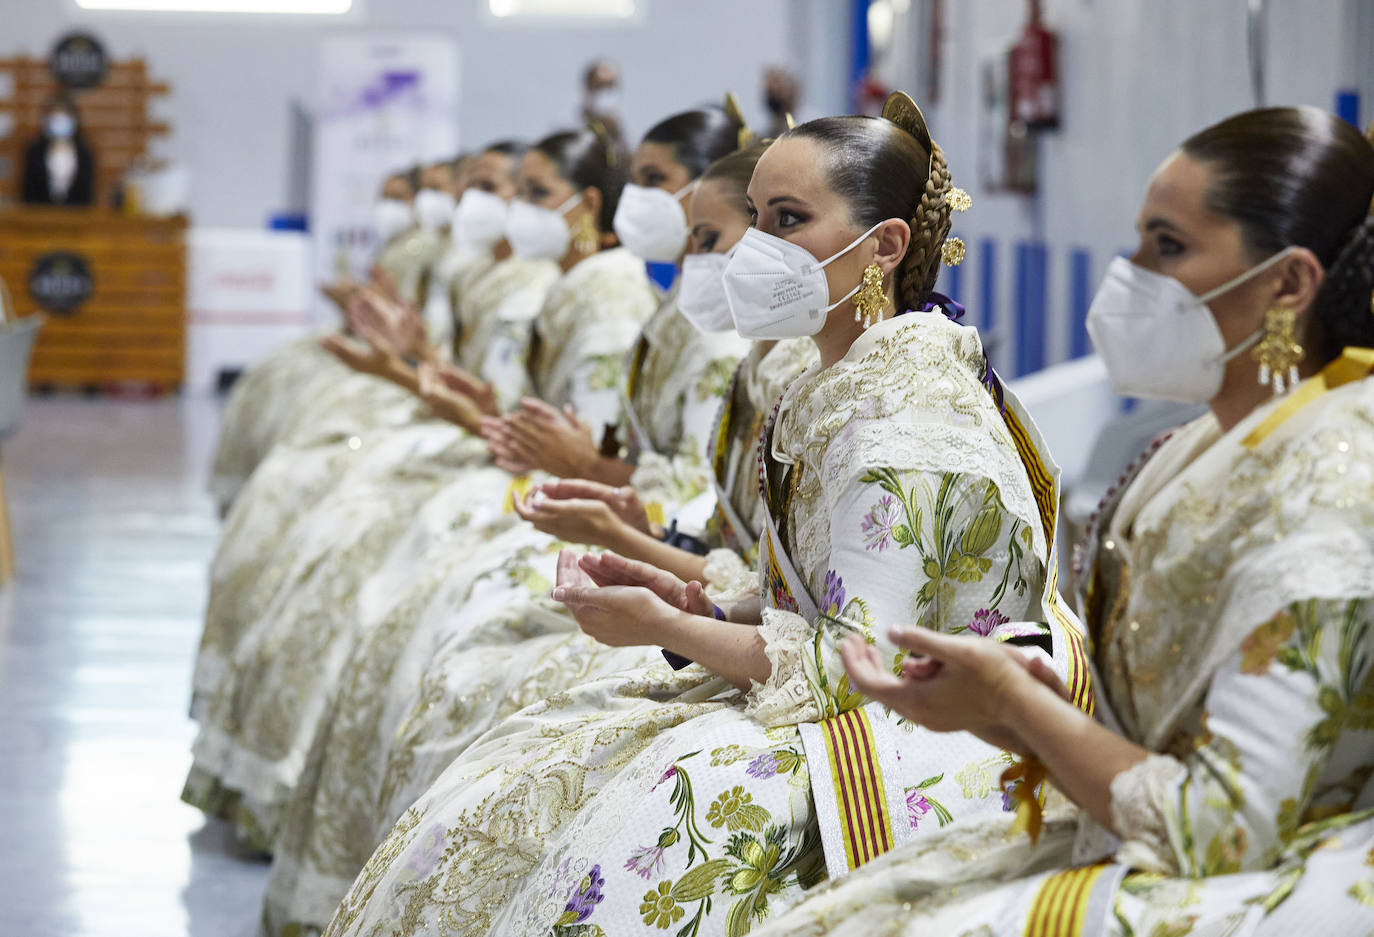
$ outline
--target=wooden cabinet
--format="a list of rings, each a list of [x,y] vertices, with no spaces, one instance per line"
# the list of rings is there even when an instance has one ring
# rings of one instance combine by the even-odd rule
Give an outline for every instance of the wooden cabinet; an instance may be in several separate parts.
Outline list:
[[[181,385],[184,376],[186,303],[185,242],[186,218],[128,217],[102,209],[15,207],[0,210],[0,277],[8,284],[19,316],[43,312],[49,317],[38,338],[30,371],[30,385],[87,386],[119,381],[145,382],[168,391]],[[55,253],[69,253],[81,258],[91,277],[90,296],[69,314],[41,307],[30,292],[30,280],[41,259]]]

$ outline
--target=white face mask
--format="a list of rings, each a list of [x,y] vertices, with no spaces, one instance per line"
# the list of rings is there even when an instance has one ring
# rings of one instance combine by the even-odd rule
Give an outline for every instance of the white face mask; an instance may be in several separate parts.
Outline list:
[[[423,188],[417,193],[414,204],[414,215],[420,227],[428,231],[436,231],[451,222],[456,206],[456,201],[451,194],[437,189]]]
[[[748,229],[736,246],[723,275],[724,289],[737,331],[743,337],[753,339],[780,339],[815,335],[823,326],[827,313],[857,293],[861,283],[857,284],[837,302],[829,304],[829,284],[824,272],[825,267],[851,250],[876,230],[881,222],[859,236],[847,246],[823,261],[819,261],[803,247],[754,228]]]
[[[479,249],[488,248],[505,236],[510,206],[505,200],[498,196],[480,189],[467,189],[459,201],[451,223],[453,238],[460,247]]]
[[[374,205],[374,225],[382,242],[389,241],[409,228],[414,222],[414,217],[410,203],[395,199],[383,198]]]
[[[733,253],[733,247],[730,253],[689,254],[684,258],[677,300],[678,310],[703,334],[716,333],[733,329],[734,322],[726,295],[723,278],[725,268]]]
[[[618,111],[620,104],[620,92],[614,88],[603,88],[589,93],[586,98],[586,109],[590,114],[600,116],[608,116],[613,115]]]
[[[626,184],[623,188],[613,221],[613,229],[621,243],[634,254],[645,261],[669,263],[676,262],[686,247],[689,231],[686,216],[679,200],[694,188],[695,183],[691,183],[675,194],[671,194],[660,188]]]
[[[1227,350],[1214,316],[1206,304],[1272,266],[1293,249],[1287,248],[1202,296],[1196,296],[1175,278],[1145,269],[1120,256],[1112,260],[1090,307],[1086,325],[1097,352],[1103,357],[1113,389],[1120,395],[1198,404],[1210,402],[1221,390],[1226,363],[1254,345],[1263,335],[1262,327],[1233,349]]]
[[[57,113],[49,116],[46,122],[47,133],[50,137],[58,139],[65,139],[73,136],[76,130],[76,120],[68,113]]]
[[[580,202],[582,194],[576,193],[554,211],[518,199],[510,206],[506,229],[506,237],[516,255],[524,259],[544,259],[559,260],[567,253],[571,234],[564,217],[568,210]]]

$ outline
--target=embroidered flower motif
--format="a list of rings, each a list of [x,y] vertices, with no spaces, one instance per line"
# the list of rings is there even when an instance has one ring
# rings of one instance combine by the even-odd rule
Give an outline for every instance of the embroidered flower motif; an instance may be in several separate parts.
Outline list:
[[[652,847],[642,847],[634,851],[625,864],[625,869],[639,875],[643,879],[647,880],[655,873],[661,873],[663,865],[664,846],[659,845]]]
[[[972,618],[968,630],[981,636],[988,636],[999,626],[1007,623],[1010,619],[1002,614],[996,609],[985,609],[976,610]]]
[[[711,765],[717,767],[730,765],[742,759],[747,754],[740,745],[732,744],[727,746],[714,749],[711,753]]]
[[[645,925],[652,925],[659,929],[667,929],[683,917],[685,912],[670,894],[671,882],[664,880],[658,884],[657,888],[646,892],[641,903],[640,910]]]
[[[604,898],[600,889],[606,882],[600,874],[600,865],[593,866],[587,876],[583,878],[579,886],[565,906],[565,910],[558,920],[559,925],[575,924],[586,920]]]
[[[410,852],[405,863],[405,868],[416,880],[425,878],[433,873],[445,851],[445,827],[441,824],[434,824],[424,831],[415,841],[416,848]]]
[[[774,752],[766,752],[757,756],[749,765],[746,773],[750,776],[758,779],[765,780],[776,776],[779,772],[779,761]]]
[[[901,509],[893,495],[883,495],[861,522],[861,529],[867,550],[885,551],[893,542],[893,529],[901,517]]]
[[[846,595],[842,579],[836,571],[831,570],[826,573],[825,584],[826,592],[821,609],[822,614],[836,616],[845,605]]]
[[[744,829],[758,831],[763,829],[769,818],[768,810],[758,805],[752,804],[752,795],[744,791],[742,786],[736,785],[729,791],[722,792],[711,804],[706,817],[707,821],[715,828],[727,827],[732,832]]]
[[[651,789],[651,792],[656,789],[665,782],[672,778],[676,775],[678,769],[676,764],[669,767]]]
[[[922,818],[933,809],[931,804],[920,787],[913,787],[907,791],[906,799],[910,829],[916,831]]]

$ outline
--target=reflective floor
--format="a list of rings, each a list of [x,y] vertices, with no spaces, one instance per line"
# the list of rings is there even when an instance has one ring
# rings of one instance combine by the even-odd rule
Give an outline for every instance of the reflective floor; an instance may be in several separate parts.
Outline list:
[[[212,401],[116,402],[65,397],[30,401],[19,433],[0,445],[9,492],[19,571],[18,582],[0,594],[0,936],[51,937],[78,935],[237,937],[254,933],[267,866],[236,854],[225,828],[178,801],[193,732],[186,714],[190,674],[217,525],[204,483],[219,412]]]

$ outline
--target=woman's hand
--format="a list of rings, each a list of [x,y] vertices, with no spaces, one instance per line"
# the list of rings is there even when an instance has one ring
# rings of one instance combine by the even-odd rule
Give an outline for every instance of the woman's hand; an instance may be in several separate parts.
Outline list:
[[[341,334],[329,334],[320,339],[320,346],[350,368],[363,373],[379,376],[386,376],[394,356],[374,346],[353,340]]]
[[[399,357],[413,357],[426,359],[431,355],[422,318],[412,306],[388,298],[377,289],[365,288],[358,289],[347,305],[348,320],[351,327],[376,347],[391,351]]]
[[[523,500],[517,499],[514,503],[514,511],[540,531],[567,542],[613,548],[620,543],[628,527],[602,500],[569,498],[555,499],[548,497],[541,488],[534,488]]]
[[[500,410],[493,385],[452,364],[436,364],[435,373],[438,380],[451,392],[466,397],[486,416],[500,416]]]
[[[526,475],[533,471],[534,467],[531,463],[522,460],[518,450],[510,442],[505,417],[482,417],[480,424],[480,433],[486,441],[494,462],[498,467],[515,475]]]
[[[583,499],[601,501],[628,527],[650,536],[661,537],[661,530],[654,530],[645,508],[631,486],[616,487],[584,479],[558,479],[541,485],[539,489],[547,499],[560,500]]]
[[[482,414],[471,400],[453,392],[442,379],[436,366],[423,362],[418,368],[418,395],[435,416],[475,433],[480,430]]]
[[[600,554],[586,554],[579,559],[579,567],[599,586],[627,586],[647,588],[668,604],[690,614],[713,618],[715,607],[706,596],[702,583],[695,581],[685,582],[672,573],[649,564],[637,561],[607,551]]]
[[[895,674],[876,648],[854,635],[840,645],[842,659],[857,690],[932,731],[968,731],[998,747],[1021,755],[1030,754],[1029,747],[1016,731],[1014,722],[1005,710],[1016,682],[1030,679],[1046,684],[1067,700],[1068,694],[1051,667],[1037,655],[1026,655],[1013,646],[981,637],[946,635],[919,627],[892,628],[888,636],[896,645],[917,655],[903,660],[901,674]]]
[[[533,466],[554,475],[569,478],[583,478],[590,475],[601,454],[590,427],[578,419],[570,406],[561,411],[538,399],[524,397],[519,409],[503,418],[504,442],[511,452],[513,460]]]
[[[566,605],[584,632],[601,643],[612,647],[661,645],[667,623],[678,615],[679,611],[645,586],[617,585],[598,585],[594,577],[583,568],[572,551],[564,550],[559,556],[557,585],[551,597]]]
[[[359,288],[356,282],[348,278],[344,278],[334,282],[321,284],[320,289],[321,293],[329,299],[339,308],[340,312],[346,315],[349,303]]]

